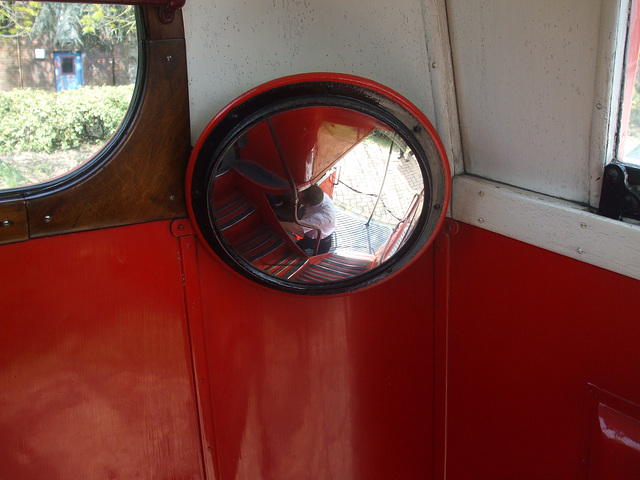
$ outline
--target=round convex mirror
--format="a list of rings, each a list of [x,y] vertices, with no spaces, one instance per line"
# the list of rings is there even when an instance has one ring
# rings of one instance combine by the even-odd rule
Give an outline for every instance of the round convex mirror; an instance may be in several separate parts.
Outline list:
[[[431,124],[411,103],[387,88],[362,78],[332,74],[307,74],[277,80],[252,90],[234,101],[213,118],[201,136],[192,154],[187,174],[187,190],[190,214],[198,235],[208,249],[241,274],[261,284],[282,290],[304,294],[335,294],[361,288],[388,277],[404,267],[431,243],[444,219],[450,190],[450,174],[444,150]]]

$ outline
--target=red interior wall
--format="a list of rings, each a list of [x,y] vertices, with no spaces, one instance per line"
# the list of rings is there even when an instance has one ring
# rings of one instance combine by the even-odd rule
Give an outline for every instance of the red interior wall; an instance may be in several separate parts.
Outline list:
[[[587,399],[587,382],[635,403],[640,403],[640,325],[634,312],[635,302],[640,296],[640,282],[477,228],[461,224],[459,233],[451,239],[451,299],[449,325],[448,479],[488,478],[495,479],[584,478],[584,410]]]
[[[170,233],[168,222],[155,223],[46,238],[0,247],[2,324],[0,330],[0,478],[13,479],[71,478],[82,479],[105,478],[202,478],[202,462],[187,331],[178,242]]]
[[[308,297],[281,293],[252,284],[200,249],[198,261],[203,310],[204,343],[209,370],[218,468],[220,479],[352,479],[429,478],[432,469],[433,393],[433,256],[431,249],[397,277],[364,291],[335,297]]]
[[[588,382],[633,403],[640,403],[639,359],[640,327],[631,310],[640,291],[639,282],[464,224],[450,240],[448,344],[434,325],[435,291],[434,272],[442,272],[443,249],[429,250],[396,277],[361,292],[328,298],[292,296],[253,285],[204,252],[191,235],[184,241],[173,236],[168,221],[28,241],[0,247],[0,259],[5,271],[0,297],[3,307],[0,347],[0,476],[8,478],[203,478],[197,403],[205,435],[218,478],[347,478],[352,479],[430,478],[444,456],[439,444],[444,391],[439,382],[447,378],[447,471],[449,479],[572,478],[584,476],[585,411]],[[199,370],[196,395],[190,355],[207,365]],[[439,370],[448,347],[448,375]],[[607,458],[598,458],[606,472]]]

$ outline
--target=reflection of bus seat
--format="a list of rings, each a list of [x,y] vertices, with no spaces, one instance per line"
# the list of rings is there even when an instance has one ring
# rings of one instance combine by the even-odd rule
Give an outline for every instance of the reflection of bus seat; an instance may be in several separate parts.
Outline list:
[[[213,205],[215,220],[219,229],[233,250],[247,262],[271,275],[286,279],[295,274],[307,261],[307,257],[300,252],[280,228],[275,227],[279,225],[264,195],[260,194],[261,188],[254,185],[253,192],[244,192],[238,185],[239,178],[235,169],[231,169],[216,178],[215,194]],[[245,193],[256,199],[262,199],[262,202],[255,202],[248,198]]]
[[[373,256],[353,253],[337,251],[327,254],[317,263],[309,263],[292,279],[307,283],[320,283],[344,280],[369,270],[375,258]]]
[[[242,175],[249,179],[254,183],[264,188],[285,191],[289,189],[287,181],[267,170],[258,164],[252,161],[242,160],[236,160],[228,166],[232,168]]]

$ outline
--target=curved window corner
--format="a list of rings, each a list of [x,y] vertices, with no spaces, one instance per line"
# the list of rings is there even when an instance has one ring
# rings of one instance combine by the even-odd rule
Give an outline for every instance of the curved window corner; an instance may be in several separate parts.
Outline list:
[[[390,276],[406,265],[430,245],[444,219],[450,190],[450,176],[446,156],[433,127],[417,109],[395,93],[369,80],[337,74],[306,74],[274,81],[251,91],[229,105],[211,121],[194,148],[187,173],[187,193],[192,219],[205,246],[243,276],[264,285],[288,292],[306,294],[334,294],[365,287]]]
[[[39,188],[68,179],[99,162],[102,152],[113,144],[135,98],[134,93],[138,77],[139,55],[138,24],[135,6],[123,5],[29,2],[6,2],[0,13],[0,61],[4,67],[0,70],[0,193],[15,193],[28,189],[32,192]]]

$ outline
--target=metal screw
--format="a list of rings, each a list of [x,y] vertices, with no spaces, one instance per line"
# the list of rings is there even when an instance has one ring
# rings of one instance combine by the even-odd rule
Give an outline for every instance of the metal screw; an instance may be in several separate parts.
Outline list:
[[[170,201],[173,201],[171,202],[175,201],[176,198],[175,195],[171,194],[169,197]]]
[[[13,223],[9,220],[5,220],[3,221],[2,222],[2,227],[10,227],[12,224]]]
[[[588,225],[586,223],[582,222],[581,221],[580,226],[581,228],[586,229]]]
[[[581,248],[577,248],[577,253],[581,255],[582,254],[584,253],[584,250]]]
[[[435,62],[432,62],[431,67],[435,69],[438,65],[437,62],[433,61]]]
[[[170,55],[169,54],[166,58],[168,62],[171,62],[172,60],[172,56]]]
[[[478,194],[481,198],[482,197],[484,196],[484,192],[483,191],[479,191]]]
[[[182,231],[184,230],[184,226],[183,224],[179,224],[177,227],[178,231]]]
[[[46,215],[44,218],[44,222],[47,223],[51,222],[52,218],[50,215]]]
[[[603,108],[602,104],[598,102],[596,105],[596,108],[600,110],[601,109]]]

